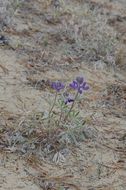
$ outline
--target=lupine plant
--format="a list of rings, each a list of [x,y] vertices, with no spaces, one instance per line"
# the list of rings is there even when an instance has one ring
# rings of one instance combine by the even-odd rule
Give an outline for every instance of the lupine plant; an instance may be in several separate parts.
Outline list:
[[[89,88],[88,84],[87,83],[84,79],[83,77],[76,77],[76,79],[72,81],[69,85],[66,85],[59,81],[53,82],[51,83],[51,87],[55,92],[54,100],[49,112],[48,117],[48,127],[51,127],[55,119],[55,127],[68,129],[67,130],[67,133],[68,131],[70,136],[72,131],[72,130],[83,125],[84,123],[84,121],[80,119],[79,115],[79,111],[75,109],[75,104],[78,100],[79,96],[82,96]],[[54,117],[53,110],[58,108],[58,110],[60,110],[55,113],[56,117]],[[74,142],[76,141],[73,135]],[[72,94],[71,92],[72,90]]]
[[[78,95],[83,93],[83,92],[88,90],[89,88],[89,87],[86,82],[85,82],[83,77],[77,77],[75,78],[77,79],[72,81],[74,82],[70,83],[69,87],[75,90],[76,92],[74,99],[71,99],[70,97],[67,99],[65,103],[68,103],[72,102],[72,104],[68,113],[65,118],[65,121],[67,119],[72,110],[74,106],[74,104],[77,99]]]

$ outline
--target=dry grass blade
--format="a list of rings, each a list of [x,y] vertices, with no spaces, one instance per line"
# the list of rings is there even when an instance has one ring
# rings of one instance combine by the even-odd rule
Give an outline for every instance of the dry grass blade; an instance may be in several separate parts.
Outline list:
[[[44,161],[39,162],[39,160],[32,156],[33,157],[29,157],[27,161],[28,163],[29,164],[35,169],[39,172],[37,176],[35,177],[33,177],[35,181],[37,180],[42,181],[40,180],[45,181],[50,181],[56,184],[56,186],[59,185],[63,185],[65,188],[65,186],[74,188],[76,190],[80,190],[80,189],[77,185],[72,183],[73,179],[75,180],[76,178],[72,175],[62,175],[64,174],[57,176],[55,176],[53,171],[53,174],[53,176],[50,175],[51,172],[52,174],[52,172],[49,171],[53,170],[52,171],[54,170],[54,166],[52,165],[50,165],[46,163],[44,163]]]

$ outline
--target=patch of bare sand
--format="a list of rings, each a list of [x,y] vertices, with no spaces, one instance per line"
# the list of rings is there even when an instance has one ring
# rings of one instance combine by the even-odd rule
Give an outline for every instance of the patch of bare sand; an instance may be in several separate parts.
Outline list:
[[[35,174],[35,172],[34,170],[26,167],[26,163],[20,159],[15,156],[8,154],[7,156],[4,152],[3,154],[0,154],[0,190],[20,190],[18,189],[27,190],[39,190],[40,188],[38,187],[30,180],[29,175],[30,172]]]
[[[39,104],[41,101],[41,92],[37,91],[33,88],[27,87],[28,86],[24,84],[26,81],[26,77],[24,67],[19,64],[17,60],[16,55],[13,51],[3,50],[1,48],[0,53],[0,58],[1,56],[0,63],[0,108],[4,108],[3,109],[13,113],[19,113],[25,111],[36,109],[36,107],[42,108],[44,103],[39,106]]]

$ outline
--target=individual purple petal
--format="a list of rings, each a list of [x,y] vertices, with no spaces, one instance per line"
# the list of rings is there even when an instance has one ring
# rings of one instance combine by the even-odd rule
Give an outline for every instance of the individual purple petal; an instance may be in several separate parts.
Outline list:
[[[84,89],[87,83],[85,82],[82,82],[84,83],[80,86]]]
[[[65,104],[67,104],[75,101],[73,100],[75,99],[69,98],[65,100]]]
[[[56,89],[56,84],[57,83],[53,82],[52,81],[51,86],[53,89]]]
[[[89,88],[89,86],[86,86],[82,89],[84,90],[88,90]]]
[[[78,89],[79,85],[78,85],[77,81],[73,81],[69,86],[74,89],[76,89],[74,90]]]
[[[85,81],[82,86],[81,84],[81,88],[84,90],[88,90],[89,88],[89,87]]]
[[[64,89],[64,85],[60,82],[57,82],[56,87],[59,92],[61,89]]]
[[[76,80],[78,84],[82,84],[84,80],[84,78],[82,77],[76,77]]]

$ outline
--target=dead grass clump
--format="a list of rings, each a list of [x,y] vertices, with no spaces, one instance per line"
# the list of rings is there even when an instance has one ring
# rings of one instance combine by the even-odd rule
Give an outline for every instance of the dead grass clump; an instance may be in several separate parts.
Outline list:
[[[55,14],[59,21],[62,25],[59,26],[58,29],[56,28],[54,33],[48,33],[47,38],[48,39],[52,41],[51,43],[57,45],[58,48],[57,51],[62,49],[64,53],[69,54],[72,56],[82,56],[86,61],[95,63],[96,61],[100,61],[105,63],[108,65],[114,65],[115,63],[115,55],[117,44],[116,33],[107,23],[107,17],[106,15],[99,12],[99,8],[98,8],[91,10],[89,5],[85,3],[83,6],[77,2],[76,7],[74,3],[70,2],[67,4],[64,0],[61,6],[61,7]],[[55,13],[51,12],[52,16]]]
[[[19,0],[0,0],[0,21],[2,25],[2,26],[1,30],[2,29],[6,26],[9,26],[11,23],[12,19],[20,4]]]
[[[125,119],[126,115],[125,113],[126,111],[126,87],[125,83],[119,82],[121,83],[116,83],[108,84],[107,88],[102,92],[102,98],[99,102],[101,106],[102,106],[106,109],[108,115],[109,114],[115,116],[115,117]]]
[[[123,45],[119,47],[116,54],[115,59],[116,59],[115,62],[116,66],[120,69],[122,70],[126,70],[126,46],[124,45]]]
[[[51,51],[52,55],[56,53],[62,55],[73,57],[79,57],[78,62],[84,60],[91,63],[96,64],[104,64],[113,66],[115,63],[115,55],[118,42],[116,38],[116,34],[112,28],[112,27],[108,26],[107,21],[107,16],[99,11],[99,7],[97,7],[92,10],[87,3],[82,4],[69,1],[67,4],[66,1],[60,1],[60,8],[55,10],[50,2],[48,11],[43,13],[43,23],[46,27],[42,30],[44,35],[40,40],[37,40],[37,35],[35,38],[36,44],[36,48],[39,43],[39,45],[43,47],[45,51],[47,50]],[[50,60],[48,60],[48,63],[51,64],[53,58]],[[60,63],[62,60],[57,61]],[[43,61],[43,57],[40,61]],[[36,57],[34,54],[34,59]],[[35,9],[38,10],[38,8]]]
[[[119,108],[123,108],[126,109],[126,95],[125,97],[126,93],[126,85],[120,84],[111,84],[113,85],[109,85],[107,88],[107,99],[110,103],[111,105],[115,106],[119,105],[121,107]]]
[[[96,14],[95,10],[94,12],[89,12],[85,20],[85,17],[79,18],[77,23],[76,25],[74,20],[73,24],[74,23],[73,27],[71,27],[71,34],[73,33],[73,35],[71,35],[75,39],[76,43],[75,49],[81,53],[86,60],[95,62],[96,61],[100,60],[108,64],[114,64],[114,60],[116,45],[117,41],[116,40],[116,35],[112,29],[108,26],[107,27],[107,22],[106,18],[105,18],[100,15],[96,15]]]

